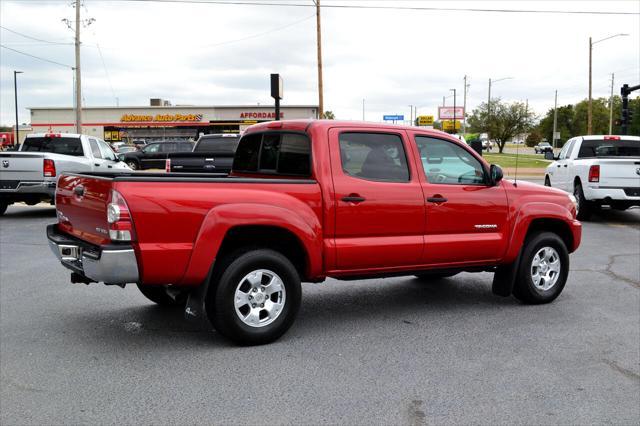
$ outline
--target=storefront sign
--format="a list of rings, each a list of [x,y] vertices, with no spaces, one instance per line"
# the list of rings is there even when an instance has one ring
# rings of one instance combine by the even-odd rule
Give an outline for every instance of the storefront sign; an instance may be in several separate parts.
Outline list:
[[[240,115],[240,119],[270,119],[274,120],[276,116],[275,117],[275,112],[242,112]],[[280,118],[284,118],[284,114],[282,111],[280,114]]]
[[[195,122],[202,121],[203,117],[203,114],[165,114],[147,115],[127,114],[123,114],[120,120],[122,122]]]

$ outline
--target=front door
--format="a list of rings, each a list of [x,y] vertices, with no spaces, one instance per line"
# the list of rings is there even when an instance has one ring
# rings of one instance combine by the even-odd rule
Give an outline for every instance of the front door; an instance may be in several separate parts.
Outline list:
[[[482,263],[500,259],[504,253],[509,232],[508,225],[508,204],[505,190],[502,185],[491,186],[481,162],[472,154],[470,149],[452,141],[416,134],[414,138],[419,154],[423,175],[426,211],[425,248],[423,258],[423,264],[445,266],[454,266],[458,263],[478,262]]]
[[[385,269],[419,264],[422,255],[425,218],[422,189],[414,165],[408,162],[406,134],[402,132],[380,132],[343,128],[330,130],[329,135],[336,214],[335,231],[336,269],[343,270]]]

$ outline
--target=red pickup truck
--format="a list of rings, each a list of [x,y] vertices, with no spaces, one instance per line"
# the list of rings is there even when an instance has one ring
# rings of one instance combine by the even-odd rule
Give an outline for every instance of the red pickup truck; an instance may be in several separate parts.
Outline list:
[[[183,306],[187,317],[207,318],[221,334],[241,344],[262,344],[278,339],[293,323],[301,301],[301,282],[320,282],[330,277],[344,280],[413,274],[421,280],[435,280],[464,271],[494,271],[493,292],[504,297],[512,294],[525,303],[546,303],[555,299],[564,288],[569,269],[569,254],[579,247],[582,226],[576,219],[576,200],[565,192],[535,184],[502,180],[501,168],[488,164],[465,144],[444,133],[417,128],[367,123],[305,120],[262,123],[248,129],[239,143],[230,176],[224,178],[195,174],[104,173],[64,174],[58,180],[56,199],[58,223],[46,229],[51,248],[64,266],[72,270],[72,283],[136,284],[145,296],[158,304]]]

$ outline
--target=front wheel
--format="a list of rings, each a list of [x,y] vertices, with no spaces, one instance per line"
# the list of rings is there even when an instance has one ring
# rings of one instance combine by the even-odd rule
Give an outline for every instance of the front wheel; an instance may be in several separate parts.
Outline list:
[[[136,284],[141,292],[146,298],[155,303],[162,306],[184,306],[187,300],[188,292],[172,288],[168,286],[155,286]]]
[[[0,202],[0,216],[4,215],[5,211],[6,212],[8,205],[8,203],[4,202]]]
[[[137,170],[139,167],[137,162],[133,161],[129,160],[131,161],[126,161],[127,166],[128,166],[133,170]]]
[[[567,248],[563,241],[556,233],[542,232],[528,238],[523,249],[516,282],[513,291],[514,296],[525,304],[539,304],[548,303],[557,298],[564,288],[569,273],[569,256]]]
[[[246,345],[266,344],[276,340],[286,332],[294,322],[301,303],[301,287],[299,274],[289,259],[280,253],[269,249],[258,249],[234,255],[222,262],[223,271],[217,280],[217,286],[206,295],[206,309],[209,320],[222,335],[239,344]]]
[[[544,186],[551,187],[551,184],[549,176],[547,175],[546,177],[545,175]]]

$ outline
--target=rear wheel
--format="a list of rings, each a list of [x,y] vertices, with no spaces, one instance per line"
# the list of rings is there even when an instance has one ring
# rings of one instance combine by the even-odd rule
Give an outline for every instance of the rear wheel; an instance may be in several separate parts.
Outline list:
[[[529,237],[525,243],[522,254],[515,285],[513,291],[514,296],[521,301],[528,304],[538,304],[549,303],[559,296],[565,286],[569,269],[569,256],[567,248],[563,241],[556,233],[542,232]]]
[[[549,176],[547,175],[546,177],[545,175],[544,186],[551,187],[551,184]]]
[[[1,216],[6,212],[8,205],[8,203],[4,202],[0,202],[0,216]]]
[[[222,262],[220,274],[217,274],[217,285],[206,295],[207,315],[214,326],[222,335],[242,345],[255,345],[269,343],[277,339],[287,331],[294,322],[301,303],[301,287],[299,274],[291,262],[281,253],[267,249],[258,249],[246,252],[239,252]]]
[[[574,187],[574,195],[577,201],[577,219],[582,220],[587,220],[591,217],[592,211],[592,207],[591,203],[587,200],[585,198],[582,187],[580,183],[576,183]]]
[[[155,303],[162,306],[184,306],[187,300],[188,292],[184,290],[180,290],[167,286],[155,286],[136,284],[141,292],[146,298]]]

